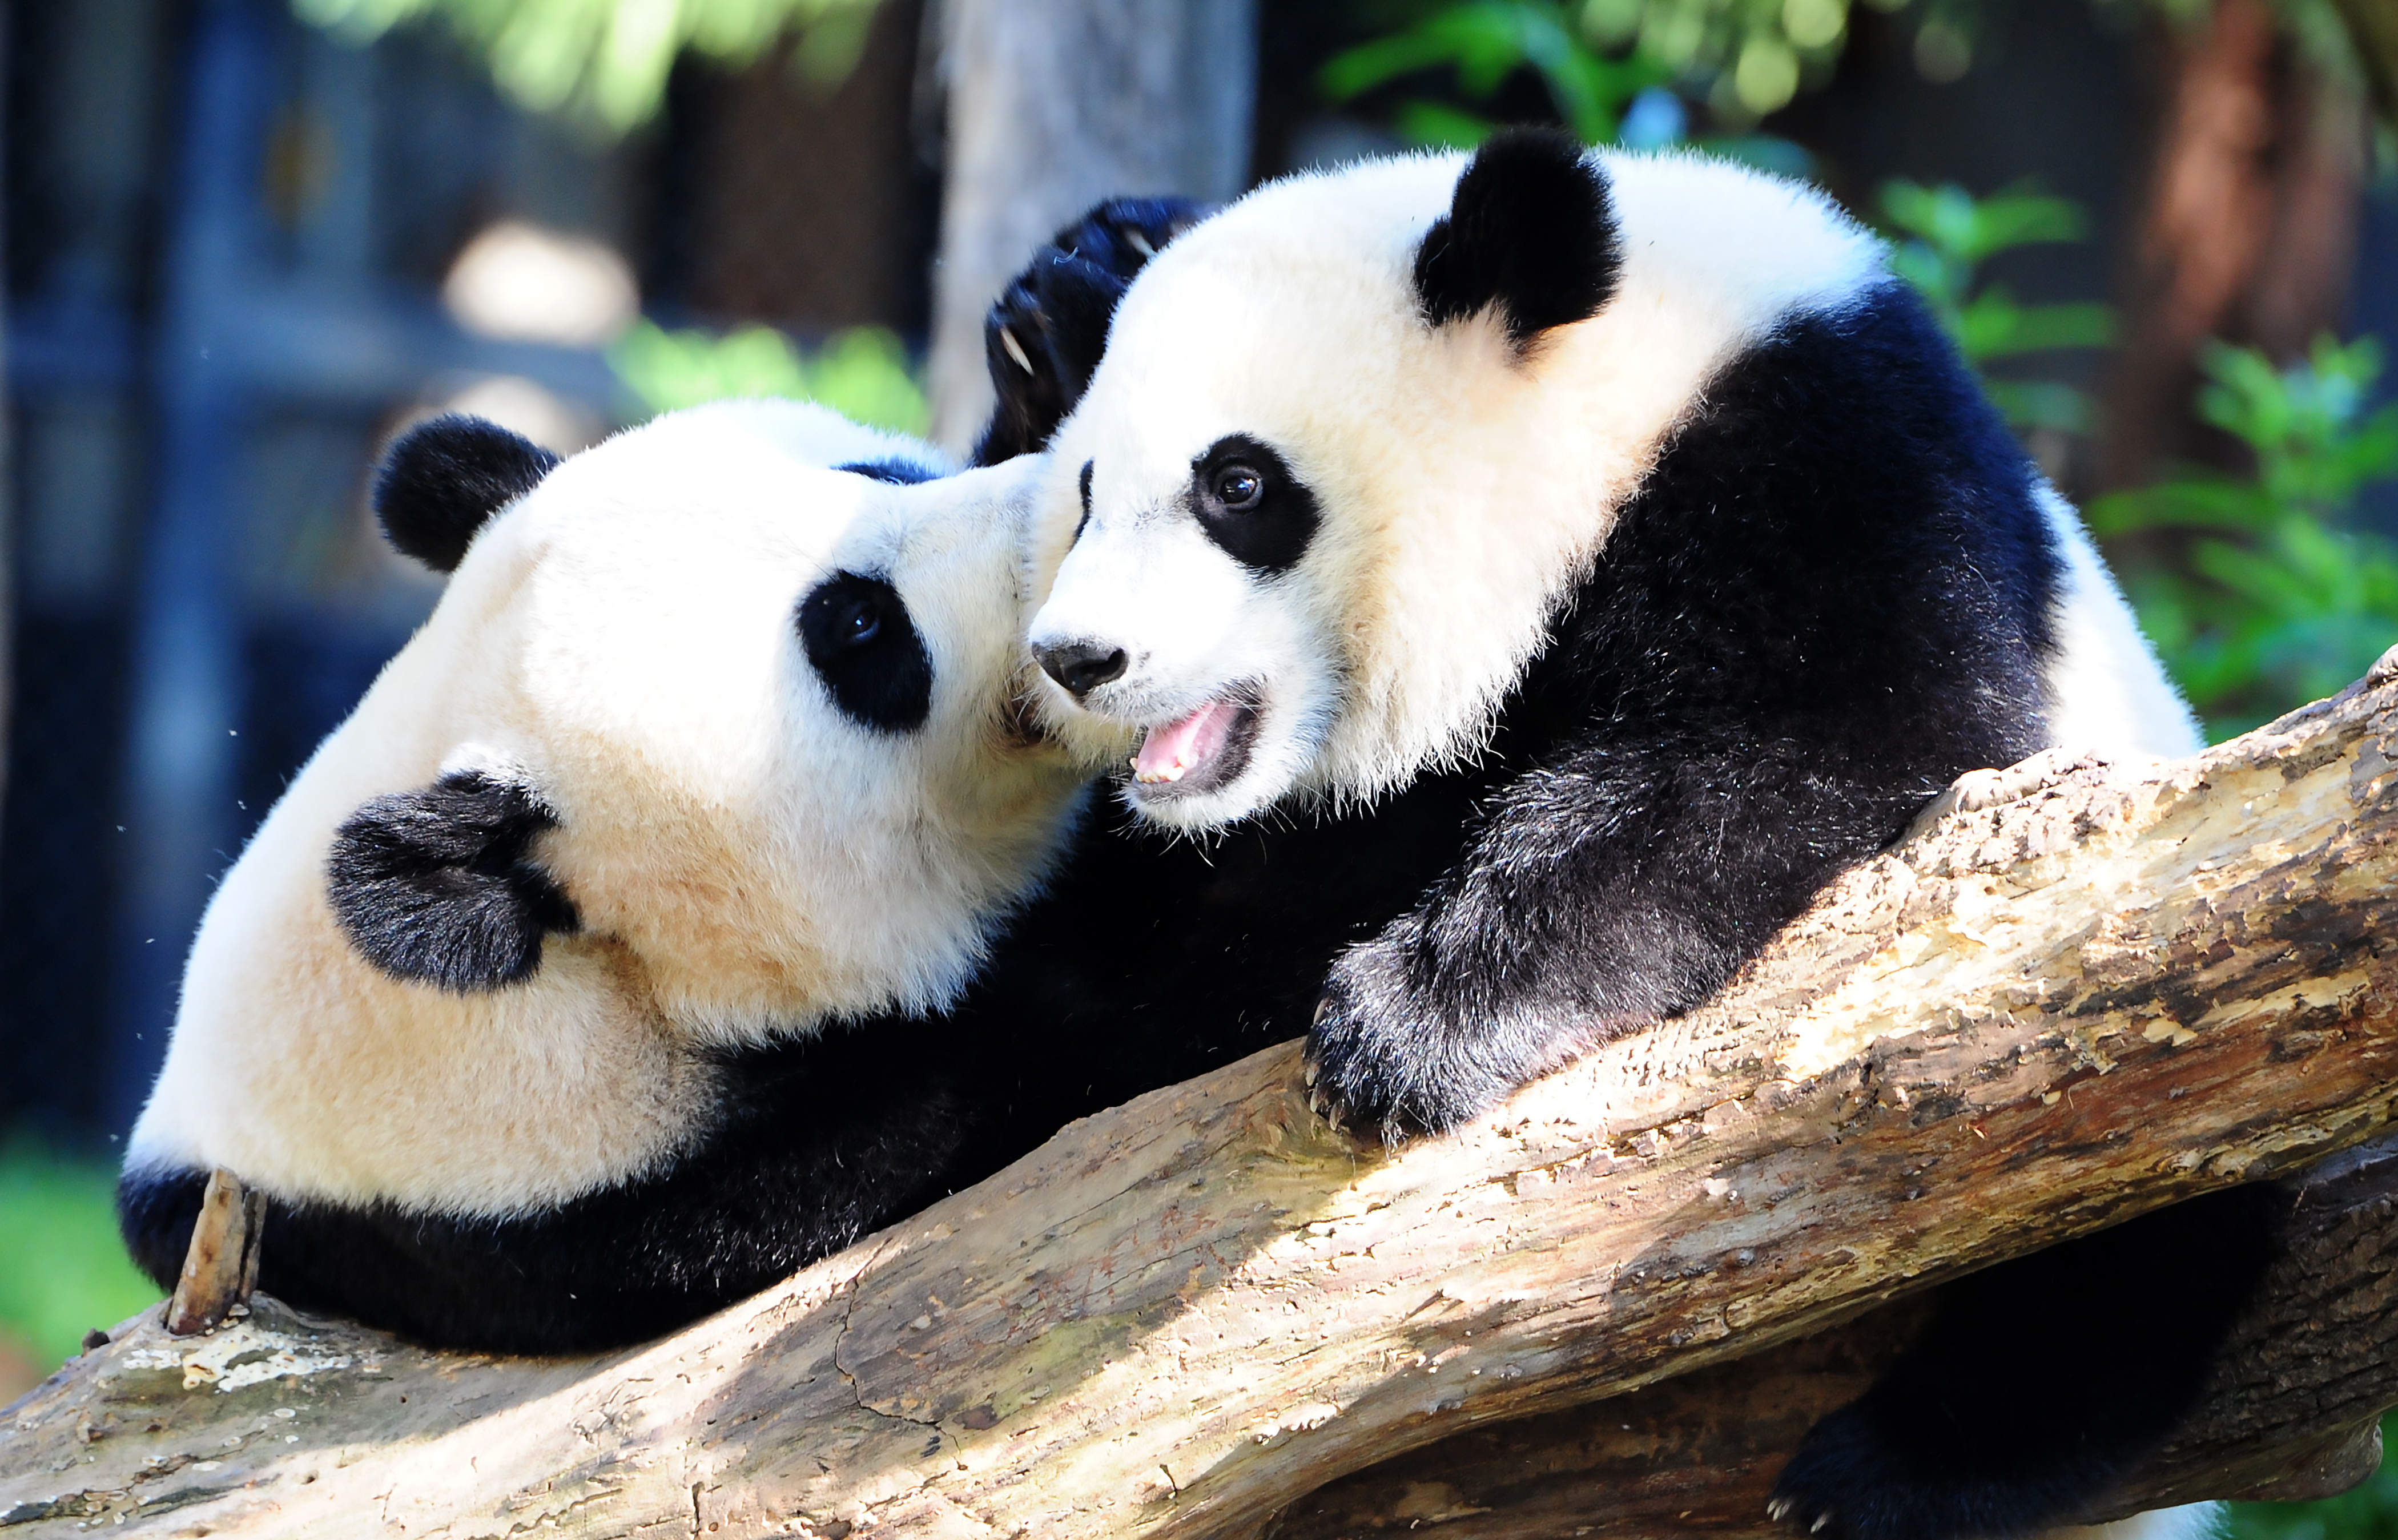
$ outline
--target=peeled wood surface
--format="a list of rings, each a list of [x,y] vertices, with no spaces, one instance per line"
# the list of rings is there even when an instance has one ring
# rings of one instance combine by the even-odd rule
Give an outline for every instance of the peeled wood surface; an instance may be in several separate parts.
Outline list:
[[[1307,1112],[1287,1047],[1080,1123],[993,1180],[665,1343],[597,1359],[507,1362],[419,1354],[345,1329],[310,1336],[267,1310],[190,1350],[141,1328],[71,1367],[16,1410],[18,1434],[0,1448],[0,1520],[58,1526],[169,1507],[159,1530],[356,1535],[367,1515],[394,1532],[491,1534],[548,1521],[563,1532],[1075,1536],[1241,1534],[1329,1480],[1475,1426],[1614,1396],[1784,1341],[1967,1265],[2034,1248],[2190,1193],[2312,1161],[2388,1126],[2398,1088],[2391,958],[2396,699],[2387,687],[2318,706],[2187,763],[2075,774],[2018,802],[1962,815],[1847,877],[1713,1006],[1594,1053],[1475,1127],[1390,1155],[1331,1132]]]
[[[1916,1295],[1798,1341],[1591,1405],[1475,1430],[1357,1473],[1299,1501],[1265,1528],[1270,1540],[1346,1540],[1397,1532],[1434,1540],[1650,1540],[1673,1534],[1787,1540],[1791,1531],[1770,1522],[1764,1509],[1775,1478],[1816,1420],[1857,1397],[1906,1342],[1926,1312]],[[2202,1499],[2232,1496],[2297,1501],[2332,1495],[2370,1476],[2381,1461],[2378,1413],[2398,1398],[2398,1137],[2387,1135],[2280,1184],[2291,1199],[2283,1256],[2264,1284],[2261,1305],[2230,1343],[2200,1408],[2162,1450],[2086,1516],[2095,1521]],[[2138,1300],[2091,1300],[2092,1310],[2138,1309]],[[2036,1359],[2041,1346],[2035,1327],[2023,1346]]]
[[[178,1283],[165,1308],[164,1325],[169,1335],[185,1336],[214,1330],[237,1309],[247,1307],[256,1285],[266,1212],[266,1194],[248,1190],[234,1172],[220,1167],[210,1172]]]

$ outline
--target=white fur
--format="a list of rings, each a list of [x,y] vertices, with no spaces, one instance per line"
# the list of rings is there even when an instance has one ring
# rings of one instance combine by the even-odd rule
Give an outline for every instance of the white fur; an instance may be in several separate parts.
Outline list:
[[[2039,1540],[2221,1540],[2228,1528],[2224,1508],[2220,1503],[2204,1502],[2149,1511],[2102,1525],[2061,1529],[2046,1532]]]
[[[1257,810],[1291,788],[1367,799],[1480,746],[1501,697],[1543,638],[1556,597],[1603,542],[1617,506],[1648,470],[1661,440],[1714,370],[1794,309],[1832,307],[1880,272],[1880,247],[1813,190],[1703,158],[1602,153],[1625,239],[1618,296],[1593,320],[1560,328],[1518,361],[1491,319],[1430,329],[1419,320],[1410,273],[1421,234],[1448,208],[1463,157],[1421,155],[1270,184],[1175,240],[1126,292],[1088,395],[1058,435],[1036,561],[1047,595],[1032,639],[1136,636],[1131,670],[1084,702],[1098,722],[1079,721],[1061,691],[1043,696],[1061,728],[1113,756],[1129,741],[1123,728],[1172,717],[1273,663],[1265,727],[1249,770],[1217,792],[1144,803],[1147,814],[1176,824],[1211,824]],[[1173,515],[1196,453],[1233,431],[1251,432],[1284,449],[1317,497],[1324,522],[1296,569],[1260,585]],[[1067,550],[1080,511],[1074,478],[1085,460],[1095,462],[1091,527]]]
[[[1033,461],[903,488],[822,469],[828,462],[931,452],[792,404],[740,403],[667,416],[570,460],[478,535],[433,615],[296,779],[218,891],[195,939],[167,1065],[134,1135],[129,1166],[222,1164],[283,1195],[494,1214],[560,1199],[640,1172],[698,1130],[713,1090],[703,1049],[813,1028],[829,1015],[944,1002],[964,983],[994,918],[1035,886],[1072,817],[1082,776],[1058,750],[1022,731],[1021,563]],[[580,910],[581,933],[548,936],[538,973],[524,984],[465,996],[381,974],[350,946],[329,910],[324,866],[334,829],[365,801],[468,766],[525,781],[559,817],[535,853]],[[930,718],[911,734],[877,733],[842,716],[806,660],[793,623],[802,597],[836,569],[884,574],[901,593],[935,665]]]
[[[1476,751],[1502,697],[1544,638],[1558,597],[1605,541],[1617,509],[1650,469],[1664,440],[1717,369],[1794,314],[1833,311],[1887,275],[1880,245],[1814,190],[1704,157],[1601,153],[1623,239],[1617,296],[1593,319],[1556,329],[1518,360],[1491,318],[1432,329],[1419,319],[1411,266],[1423,232],[1448,208],[1462,156],[1420,156],[1376,162],[1270,184],[1176,239],[1126,291],[1090,390],[1057,438],[1035,547],[1033,645],[1090,639],[1125,647],[1130,667],[1081,703],[1044,683],[1044,714],[1095,759],[1121,760],[1140,728],[1180,716],[1241,685],[1268,697],[1257,749],[1244,773],[1209,792],[1130,790],[1143,815],[1175,826],[1208,827],[1260,810],[1291,791],[1361,801]],[[2061,650],[2048,675],[2054,742],[2114,753],[2181,754],[2196,746],[2195,729],[2069,507],[2049,491],[2045,506],[2068,569],[2056,617]],[[1261,583],[1207,540],[1180,504],[1195,455],[1233,431],[1272,442],[1316,494],[1323,522],[1297,568]],[[1093,464],[1091,518],[1078,540],[1077,476]]]
[[[2047,672],[2050,745],[2110,757],[2176,757],[2194,753],[2204,744],[2197,719],[2166,675],[2071,504],[2043,480],[2039,488],[2041,504],[2065,569],[2054,621],[2057,652]]]

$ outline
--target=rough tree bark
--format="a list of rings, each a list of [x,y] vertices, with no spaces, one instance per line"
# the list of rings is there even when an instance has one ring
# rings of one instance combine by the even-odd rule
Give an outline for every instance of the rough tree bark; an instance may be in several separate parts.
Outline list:
[[[940,26],[940,76],[947,90],[947,154],[940,256],[936,274],[930,379],[936,440],[963,452],[989,413],[992,397],[984,365],[983,316],[1004,284],[1054,232],[1093,203],[1110,195],[1179,194],[1220,201],[1237,194],[1247,181],[1256,65],[1256,0],[943,0],[927,24]]]
[[[2184,762],[2014,777],[2016,799],[1961,812],[1848,877],[1708,1008],[1594,1052],[1471,1128],[1392,1153],[1343,1138],[1309,1114],[1288,1047],[1077,1124],[1008,1172],[740,1306],[648,1348],[586,1360],[499,1360],[428,1354],[273,1308],[200,1341],[168,1342],[146,1323],[75,1362],[17,1408],[0,1459],[0,1520],[39,1534],[105,1522],[132,1533],[495,1534],[537,1526],[593,1534],[1251,1535],[1335,1480],[1461,1434],[1630,1394],[1798,1339],[1947,1277],[2232,1181],[2295,1172],[2391,1127],[2398,1078],[2398,690],[2381,682]],[[2255,1485],[2258,1460],[2315,1459],[2386,1394],[2370,1373],[2283,1403],[2269,1364],[2168,1478],[2175,1501]],[[2373,1298],[2383,1211],[2364,1202],[2336,1287]],[[1733,1468],[1687,1528],[1754,1528],[1753,1494]],[[2325,1342],[2387,1329],[2331,1313],[2317,1324]]]
[[[1272,1540],[1334,1540],[1395,1531],[1448,1540],[1647,1540],[1679,1533],[1758,1540],[1788,1540],[1790,1531],[1769,1520],[1765,1507],[1775,1478],[1814,1421],[1858,1396],[1920,1323],[1923,1301],[1917,1295],[1781,1347],[1664,1382],[1627,1397],[1474,1431],[1357,1473],[1300,1500],[1267,1528]],[[2398,1141],[2389,1134],[2282,1184],[2292,1200],[2286,1252],[2264,1290],[2269,1303],[2244,1324],[2216,1368],[2204,1408],[2133,1480],[2101,1499],[2087,1517],[2092,1522],[2214,1496],[2297,1501],[2336,1494],[2370,1475],[2381,1462],[2378,1413],[2398,1398]],[[2091,1301],[2094,1310],[2136,1309],[2137,1301]]]

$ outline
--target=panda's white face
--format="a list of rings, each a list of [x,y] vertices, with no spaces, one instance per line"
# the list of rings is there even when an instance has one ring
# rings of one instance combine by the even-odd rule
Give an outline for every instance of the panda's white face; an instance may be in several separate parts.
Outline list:
[[[1415,270],[1427,230],[1449,213],[1463,158],[1425,155],[1270,184],[1174,240],[1125,291],[1088,391],[1054,442],[1035,545],[1035,591],[1046,590],[1030,637],[1046,670],[1042,708],[1059,732],[1132,770],[1126,795],[1143,817],[1182,828],[1215,827],[1296,794],[1364,800],[1479,751],[1502,698],[1543,639],[1556,597],[1602,544],[1615,509],[1715,368],[1796,307],[1835,304],[1880,275],[1879,246],[1811,191],[1715,162],[1600,154],[1617,232],[1612,296],[1591,318],[1552,328],[1519,349],[1496,310],[1433,323]]]
[[[713,1081],[708,1050],[895,1006],[936,1007],[963,985],[995,921],[1037,886],[1075,816],[1084,775],[1025,721],[1023,550],[1035,462],[1027,461],[910,486],[826,466],[930,456],[790,403],[740,403],[665,417],[566,462],[474,536],[436,612],[294,782],[221,887],[195,941],[167,1069],[135,1135],[135,1161],[228,1165],[273,1191],[488,1212],[560,1198],[643,1169],[701,1128]]]

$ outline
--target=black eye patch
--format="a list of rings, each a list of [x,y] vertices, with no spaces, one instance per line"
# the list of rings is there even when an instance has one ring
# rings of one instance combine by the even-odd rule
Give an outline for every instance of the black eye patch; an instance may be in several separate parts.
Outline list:
[[[1235,560],[1263,574],[1279,573],[1296,565],[1306,551],[1319,520],[1315,498],[1275,450],[1248,435],[1233,435],[1219,440],[1194,461],[1189,495],[1194,515],[1212,540]]]
[[[929,713],[932,663],[900,595],[886,580],[842,571],[824,581],[800,603],[796,623],[808,661],[829,691],[838,709],[859,724],[880,731],[905,732],[922,727]]]
[[[902,458],[894,457],[876,460],[848,462],[831,467],[837,472],[859,475],[883,483],[896,485],[916,485],[940,478],[937,472],[918,462]]]

